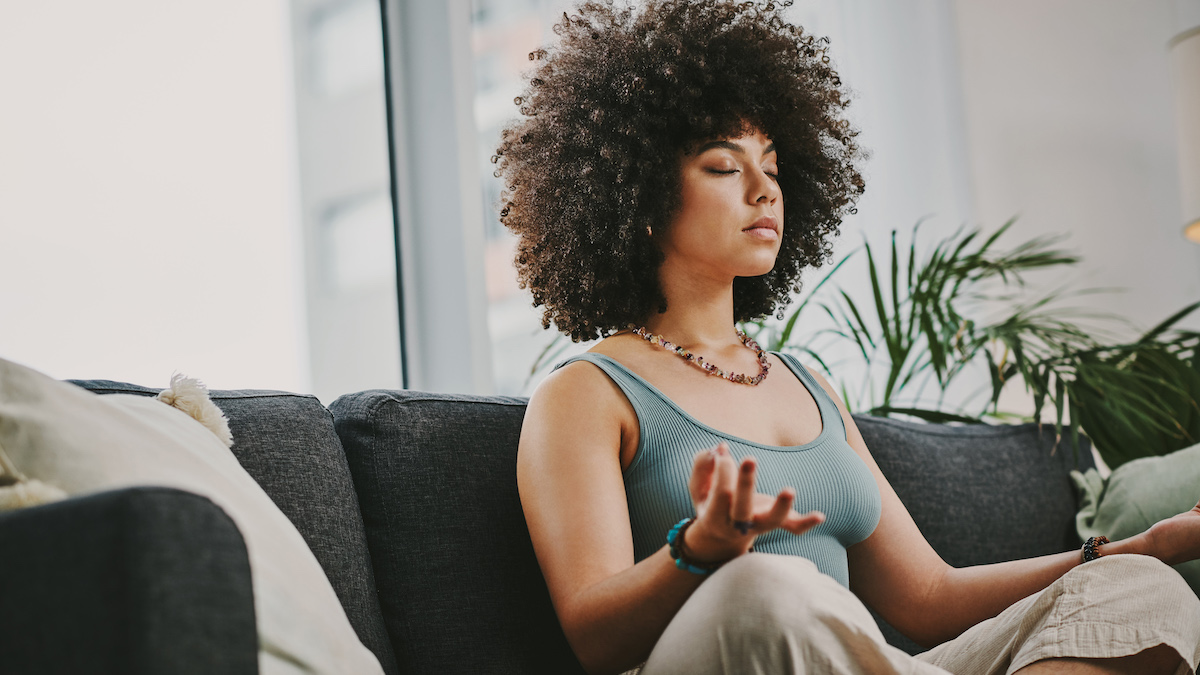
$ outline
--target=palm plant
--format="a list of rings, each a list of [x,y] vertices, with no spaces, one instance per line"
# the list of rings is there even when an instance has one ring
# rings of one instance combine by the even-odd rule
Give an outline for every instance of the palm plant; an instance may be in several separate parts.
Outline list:
[[[1055,291],[1030,298],[1024,276],[1028,272],[1076,264],[1078,256],[1054,247],[1059,239],[1041,236],[1004,252],[997,249],[997,240],[1013,225],[1011,220],[991,234],[960,230],[935,244],[930,254],[918,258],[916,226],[906,251],[899,247],[893,230],[890,255],[880,262],[869,243],[863,243],[872,296],[864,302],[842,288],[822,289],[845,259],[804,296],[782,325],[755,322],[746,328],[770,347],[805,354],[829,373],[849,405],[870,414],[911,416],[935,422],[979,422],[1012,418],[998,409],[1003,387],[1020,378],[1034,398],[1034,419],[1039,420],[1047,402],[1053,404],[1056,435],[1068,428],[1076,448],[1079,431],[1086,434],[1112,468],[1135,457],[1169,452],[1200,440],[1200,360],[1195,359],[1200,334],[1168,330],[1200,304],[1185,308],[1132,342],[1114,342],[1111,333],[1095,323],[1116,324],[1117,320],[1060,306],[1070,293]],[[816,345],[826,335],[850,345],[868,373],[865,392],[853,397],[848,383],[835,377]],[[972,396],[955,405],[945,401],[948,388],[966,369],[984,367],[991,378],[983,404],[972,408]],[[821,308],[831,325],[798,337],[795,331],[802,312],[812,306]],[[937,401],[929,404],[921,395],[932,384],[937,390]],[[999,309],[999,319],[984,320]]]
[[[1055,428],[1060,437],[1067,419],[1074,447],[1080,431],[1085,432],[1105,461],[1112,468],[1139,457],[1167,454],[1200,441],[1200,361],[1197,357],[1200,333],[1182,330],[1167,332],[1169,328],[1200,305],[1194,302],[1132,342],[1114,345],[1099,345],[1073,352],[1065,351],[1038,360],[1018,359],[1008,366],[1008,373],[1020,373],[1034,395],[1035,410],[1040,411],[1048,400],[1055,405]]]

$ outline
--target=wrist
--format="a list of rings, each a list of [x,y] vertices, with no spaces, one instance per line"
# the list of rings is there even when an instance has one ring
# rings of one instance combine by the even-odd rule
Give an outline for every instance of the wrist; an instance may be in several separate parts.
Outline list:
[[[745,552],[730,546],[729,541],[724,541],[710,535],[702,522],[697,520],[683,532],[681,540],[682,548],[689,558],[705,564],[722,564]]]
[[[722,563],[710,563],[698,560],[693,557],[686,551],[684,541],[686,533],[695,522],[695,518],[685,518],[672,527],[669,531],[666,538],[669,556],[673,559],[677,568],[696,575],[706,576],[720,567]]]
[[[1092,536],[1086,540],[1081,549],[1081,563],[1085,564],[1099,558],[1103,555],[1099,550],[1111,541],[1105,536]]]
[[[1158,557],[1153,550],[1152,542],[1146,531],[1137,535],[1120,540],[1110,541],[1101,545],[1096,549],[1100,557],[1113,555],[1130,554],[1147,555]]]

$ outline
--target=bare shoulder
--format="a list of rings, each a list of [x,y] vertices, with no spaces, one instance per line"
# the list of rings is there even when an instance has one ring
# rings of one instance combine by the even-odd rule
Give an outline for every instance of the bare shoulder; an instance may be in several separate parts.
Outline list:
[[[584,361],[575,361],[559,368],[546,377],[531,396],[522,429],[518,461],[548,452],[562,453],[614,451],[612,456],[624,455],[632,434],[636,436],[636,415],[624,394],[613,380],[597,365]]]
[[[809,372],[836,404],[841,415],[847,432],[847,439],[856,452],[865,457],[871,455],[846,405],[828,379],[815,368],[806,368]]]
[[[632,407],[618,385],[596,364],[585,361],[576,361],[556,369],[542,381],[530,399],[529,412],[536,416],[564,414],[576,416],[616,418],[623,422],[629,420],[633,414]],[[588,352],[607,357],[627,365],[633,352],[629,349],[629,336],[620,335],[603,339]]]
[[[617,386],[599,366],[585,361],[575,361],[555,370],[544,379],[530,397],[528,414],[552,414],[558,412],[578,413],[586,409],[602,411],[619,403],[624,397]]]
[[[812,376],[830,396],[837,405],[840,411],[845,415],[847,412],[846,406],[832,385],[824,375],[818,369],[805,365],[806,369]]]

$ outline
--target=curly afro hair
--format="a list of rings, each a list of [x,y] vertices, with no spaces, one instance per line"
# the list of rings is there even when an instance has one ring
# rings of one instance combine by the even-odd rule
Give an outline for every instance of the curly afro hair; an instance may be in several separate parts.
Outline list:
[[[816,39],[780,17],[788,2],[729,2],[718,0],[648,0],[641,10],[608,1],[590,0],[556,23],[557,46],[529,54],[537,62],[523,94],[515,100],[522,116],[505,128],[493,161],[505,183],[500,221],[520,238],[515,262],[521,286],[531,289],[535,306],[544,306],[543,327],[554,324],[575,341],[595,339],[643,322],[653,312],[667,308],[657,274],[663,258],[649,231],[663,232],[679,204],[681,156],[702,142],[759,129],[775,143],[778,154],[778,182],[786,203],[781,249],[772,272],[734,281],[735,321],[751,320],[782,310],[798,287],[801,269],[828,261],[841,218],[852,209],[865,188],[855,164],[863,155],[855,141],[856,132],[842,115],[849,99],[826,54],[827,38]]]

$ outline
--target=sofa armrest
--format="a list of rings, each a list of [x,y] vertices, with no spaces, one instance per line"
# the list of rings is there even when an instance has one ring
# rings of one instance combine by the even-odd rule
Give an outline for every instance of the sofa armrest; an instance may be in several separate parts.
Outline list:
[[[104,674],[254,674],[258,672],[256,626],[249,563],[244,542],[233,520],[207,498],[170,488],[142,487],[118,490],[0,514],[0,656],[0,670],[11,675]]]

